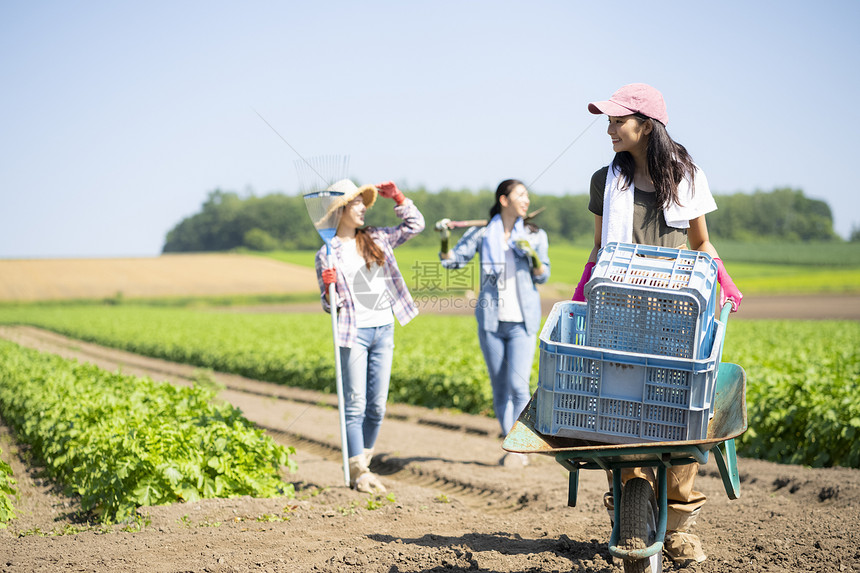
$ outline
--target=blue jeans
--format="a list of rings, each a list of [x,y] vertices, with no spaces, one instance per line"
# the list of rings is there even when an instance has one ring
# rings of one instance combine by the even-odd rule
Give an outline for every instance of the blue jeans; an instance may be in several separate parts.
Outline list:
[[[348,456],[352,457],[362,454],[365,448],[372,448],[376,441],[385,414],[393,356],[394,344],[393,338],[394,328],[393,324],[369,328],[358,328],[356,341],[351,348],[340,347],[341,366],[343,383]]]
[[[494,410],[503,434],[508,434],[514,423],[527,404],[531,396],[529,383],[535,350],[536,334],[529,335],[526,331],[524,323],[499,322],[497,332],[489,332],[479,327],[479,341],[487,367],[492,387]]]

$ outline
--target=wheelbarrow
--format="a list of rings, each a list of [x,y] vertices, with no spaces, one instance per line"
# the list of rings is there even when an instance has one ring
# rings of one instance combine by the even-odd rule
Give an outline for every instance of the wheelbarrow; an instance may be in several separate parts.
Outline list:
[[[736,364],[720,363],[715,382],[712,417],[708,423],[706,439],[697,440],[610,444],[568,437],[553,436],[539,433],[535,428],[537,419],[536,392],[503,442],[503,449],[513,453],[550,455],[569,471],[568,506],[576,506],[580,469],[598,469],[611,471],[615,495],[613,525],[609,543],[610,554],[622,560],[626,571],[660,571],[661,553],[667,525],[667,483],[666,470],[669,466],[695,463],[706,464],[712,452],[729,499],[737,499],[741,492],[734,439],[747,430],[746,391],[745,371]],[[639,482],[636,487],[622,487],[620,469],[635,467],[656,467],[656,493],[647,481],[631,479],[628,483]],[[631,548],[618,542],[633,537],[648,540],[645,547]],[[725,322],[729,309],[726,305],[721,317]],[[641,482],[649,485],[641,488]]]

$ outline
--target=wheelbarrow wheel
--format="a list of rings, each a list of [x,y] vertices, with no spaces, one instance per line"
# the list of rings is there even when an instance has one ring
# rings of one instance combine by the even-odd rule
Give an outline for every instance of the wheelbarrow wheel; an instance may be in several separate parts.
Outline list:
[[[651,545],[656,541],[657,525],[657,508],[654,492],[650,483],[642,478],[632,478],[624,484],[621,497],[620,516],[619,545],[628,549],[643,549]],[[625,573],[660,573],[662,569],[662,552],[658,551],[655,555],[644,559],[623,559],[623,569]]]

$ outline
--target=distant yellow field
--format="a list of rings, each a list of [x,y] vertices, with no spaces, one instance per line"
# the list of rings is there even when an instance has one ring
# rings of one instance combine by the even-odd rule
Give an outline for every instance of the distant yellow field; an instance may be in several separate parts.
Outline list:
[[[183,296],[204,296],[311,292],[318,289],[314,269],[254,256],[235,254],[177,254],[146,258],[88,259],[0,260],[0,301],[24,301],[103,298],[120,294],[129,298]]]

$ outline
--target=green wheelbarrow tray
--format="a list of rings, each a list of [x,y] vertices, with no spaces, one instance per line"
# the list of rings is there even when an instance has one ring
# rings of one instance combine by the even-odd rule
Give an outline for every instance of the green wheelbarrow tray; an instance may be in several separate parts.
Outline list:
[[[748,427],[746,405],[746,379],[744,370],[736,364],[721,363],[718,370],[713,403],[713,417],[709,423],[706,440],[648,442],[629,444],[611,444],[541,434],[535,430],[536,412],[534,394],[502,444],[504,450],[515,453],[551,455],[569,471],[568,506],[576,506],[578,483],[578,470],[583,469],[596,469],[613,470],[625,468],[650,466],[657,468],[657,501],[658,509],[656,542],[644,549],[628,550],[617,547],[620,525],[620,505],[617,493],[614,508],[615,518],[609,546],[611,554],[622,559],[643,559],[661,551],[667,523],[666,467],[697,462],[706,464],[712,451],[729,499],[736,499],[741,495],[734,439],[744,433]],[[621,471],[613,471],[613,492],[621,492]]]

